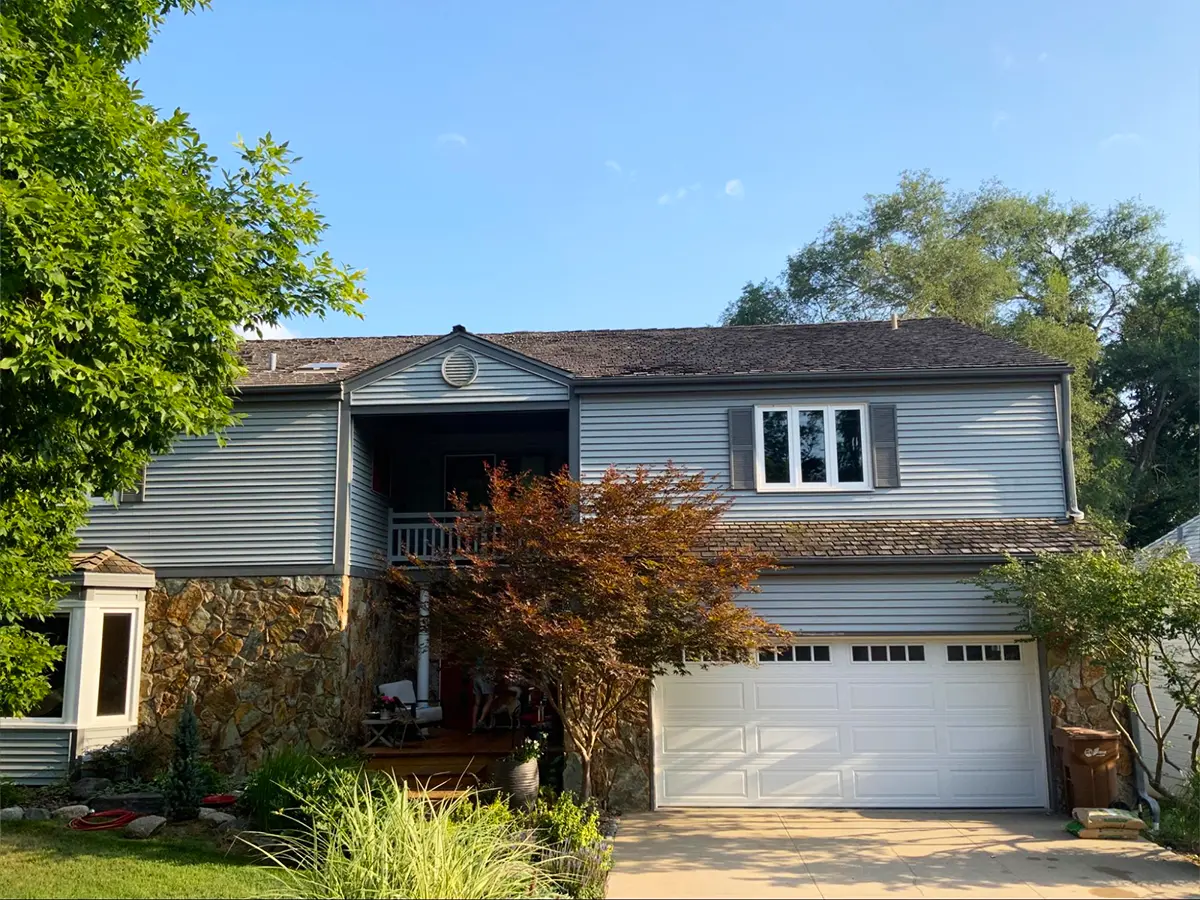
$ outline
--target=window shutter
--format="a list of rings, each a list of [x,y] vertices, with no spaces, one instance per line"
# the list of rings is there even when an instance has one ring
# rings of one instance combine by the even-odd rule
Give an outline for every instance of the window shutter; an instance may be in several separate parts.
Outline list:
[[[755,485],[754,407],[741,407],[728,409],[730,456],[730,485],[732,489],[739,490],[753,489]]]
[[[892,404],[871,404],[869,408],[874,477],[875,488],[889,488],[900,487],[900,480],[897,445],[896,406]]]

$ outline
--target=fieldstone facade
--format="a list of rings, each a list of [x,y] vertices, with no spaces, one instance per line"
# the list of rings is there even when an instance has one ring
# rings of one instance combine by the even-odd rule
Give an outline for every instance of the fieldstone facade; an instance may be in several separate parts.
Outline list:
[[[252,767],[275,745],[306,745],[318,750],[356,743],[361,715],[369,707],[376,683],[394,679],[402,665],[406,641],[387,601],[386,587],[381,580],[335,576],[296,575],[159,580],[148,595],[142,669],[140,723],[170,736],[183,697],[194,691],[201,736],[212,759],[223,769],[236,773]]]

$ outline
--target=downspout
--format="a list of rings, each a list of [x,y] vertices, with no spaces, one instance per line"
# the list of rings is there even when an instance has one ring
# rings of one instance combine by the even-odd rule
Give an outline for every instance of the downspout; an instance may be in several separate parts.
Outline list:
[[[1076,522],[1084,520],[1084,514],[1078,507],[1074,464],[1069,373],[1062,373],[1061,378],[1059,396],[1059,417],[1061,425],[1061,448],[1062,454],[1067,518]]]

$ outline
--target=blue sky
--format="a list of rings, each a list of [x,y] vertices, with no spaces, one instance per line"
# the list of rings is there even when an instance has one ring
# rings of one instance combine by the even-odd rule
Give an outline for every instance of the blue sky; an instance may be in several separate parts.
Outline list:
[[[902,170],[926,168],[964,189],[994,176],[1013,188],[1099,204],[1134,197],[1165,210],[1168,235],[1200,270],[1200,77],[1194,40],[1200,32],[1200,3],[1179,2],[714,3],[318,3],[214,0],[214,9],[188,16],[174,14],[132,73],[154,106],[186,109],[213,151],[232,161],[231,142],[270,131],[304,155],[296,173],[313,186],[330,225],[325,245],[337,258],[368,271],[365,319],[302,320],[287,326],[296,335],[442,333],[458,322],[474,331],[712,325],[743,283],[779,273],[788,253],[815,237],[832,216],[858,209],[865,193],[890,191]]]

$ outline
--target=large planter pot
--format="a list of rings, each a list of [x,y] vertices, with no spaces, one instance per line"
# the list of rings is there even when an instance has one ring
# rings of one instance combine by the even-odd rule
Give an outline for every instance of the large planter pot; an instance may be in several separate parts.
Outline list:
[[[536,758],[525,762],[517,762],[510,760],[500,760],[493,765],[492,778],[493,783],[499,790],[510,795],[514,802],[531,803],[536,800],[539,786],[539,775],[538,762]]]

